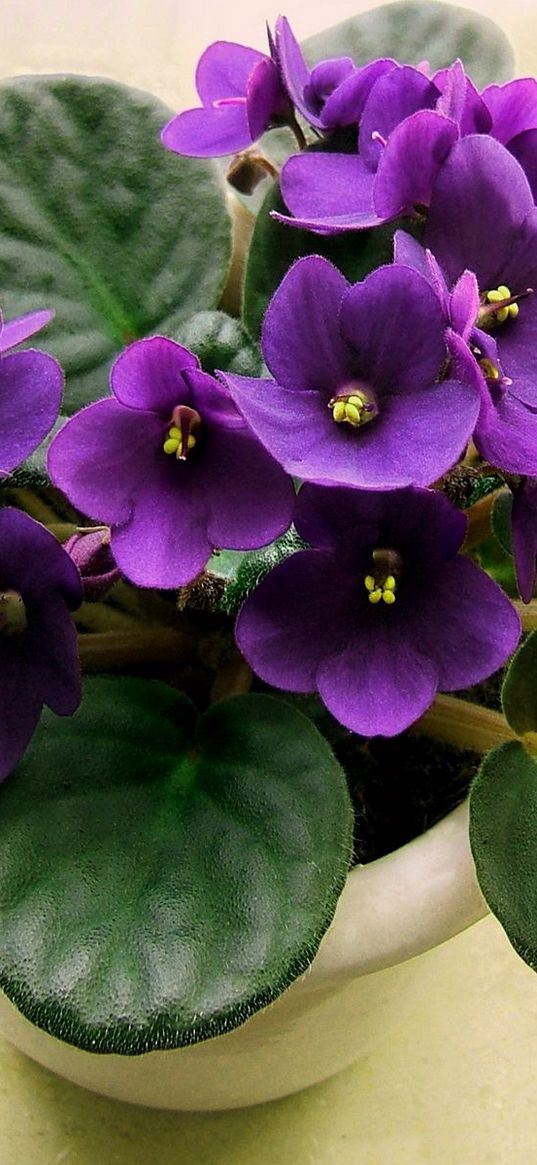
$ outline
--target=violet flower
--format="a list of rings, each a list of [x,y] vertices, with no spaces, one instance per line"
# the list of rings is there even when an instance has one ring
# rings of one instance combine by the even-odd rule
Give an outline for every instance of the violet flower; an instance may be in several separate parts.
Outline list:
[[[361,283],[351,286],[336,268],[319,256],[309,256],[298,261],[288,272],[272,299],[263,322],[262,353],[275,381],[219,373],[257,437],[289,473],[306,480],[374,489],[396,488],[410,484],[429,485],[457,462],[474,428],[479,408],[479,389],[452,378],[441,380],[446,357],[443,314],[435,293],[420,275],[407,268],[393,266],[378,268]]]
[[[287,19],[280,16],[275,25],[275,54],[283,82],[293,104],[307,122],[321,132],[358,123],[371,88],[380,76],[394,68],[396,62],[390,58],[376,60],[358,69],[350,57],[335,58],[319,62],[310,70]]]
[[[80,677],[76,633],[69,611],[80,606],[82,595],[78,570],[51,533],[27,515],[15,509],[1,508],[0,513],[0,638],[1,642],[0,671],[3,698],[0,722],[0,780],[4,779],[20,760],[38,723],[44,703],[59,715],[72,715],[80,700]]]
[[[162,131],[161,139],[164,146],[179,154],[195,157],[215,157],[236,153],[252,145],[270,126],[288,121],[292,114],[291,105],[281,82],[278,69],[273,59],[256,50],[234,43],[218,41],[208,47],[199,60],[196,72],[196,88],[202,103],[202,107],[188,110],[172,118]]]
[[[526,177],[520,165],[500,143],[489,137],[472,135],[455,144],[435,183],[423,241],[435,257],[427,256],[417,243],[401,235],[396,240],[396,259],[419,270],[434,288],[454,333],[447,336],[456,375],[472,384],[481,394],[481,407],[473,440],[484,458],[503,471],[537,477],[537,381],[535,377],[535,354],[537,343],[537,253],[537,213]]]
[[[24,315],[5,324],[0,313],[0,476],[4,476],[20,465],[37,447],[49,432],[58,417],[63,389],[63,372],[56,360],[47,353],[32,349],[16,352],[10,351],[48,324],[54,315],[54,311],[42,310]]]
[[[532,600],[534,594],[537,574],[537,479],[528,478],[521,481],[514,493],[512,509],[512,544],[518,588],[523,602],[528,603]]]
[[[54,482],[80,510],[93,519],[111,526],[111,552],[120,570],[136,584],[149,587],[178,588],[193,580],[206,564],[214,548],[256,549],[283,533],[290,524],[294,498],[292,483],[250,432],[224,386],[201,370],[196,356],[172,340],[159,336],[134,342],[115,360],[110,379],[113,396],[88,406],[67,422],[52,442],[48,456],[48,468]]]
[[[428,205],[436,174],[458,137],[474,132],[487,133],[493,118],[458,60],[447,70],[443,70],[430,79],[418,68],[397,65],[377,78],[365,102],[358,135],[358,154],[309,152],[289,159],[282,170],[281,183],[282,195],[293,217],[274,213],[274,217],[287,224],[329,234],[372,227],[413,211],[416,205]]]
[[[295,518],[297,530],[313,547],[296,553],[272,570],[245,602],[239,615],[236,632],[238,646],[256,674],[273,686],[296,692],[317,692],[330,712],[346,727],[362,735],[396,735],[418,718],[431,704],[438,690],[449,691],[467,687],[491,675],[517,646],[521,626],[513,606],[501,590],[476,564],[457,553],[466,532],[466,517],[436,491],[411,489],[379,494],[306,485],[298,496]]]

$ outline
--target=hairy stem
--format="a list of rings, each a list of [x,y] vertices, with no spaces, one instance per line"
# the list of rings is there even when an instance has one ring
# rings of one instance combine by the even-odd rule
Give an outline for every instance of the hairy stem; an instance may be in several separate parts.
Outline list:
[[[458,747],[484,753],[500,744],[517,738],[501,713],[484,708],[476,704],[447,695],[439,695],[431,707],[412,727],[412,731]]]
[[[185,660],[192,652],[194,644],[193,637],[185,633],[168,629],[153,628],[142,631],[118,631],[89,633],[79,636],[79,651],[83,672],[107,672],[122,671],[126,666],[139,665],[176,664]]]

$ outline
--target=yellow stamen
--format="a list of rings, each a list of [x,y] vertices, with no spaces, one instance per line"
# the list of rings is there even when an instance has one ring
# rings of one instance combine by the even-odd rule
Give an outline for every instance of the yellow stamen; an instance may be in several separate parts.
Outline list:
[[[367,393],[355,390],[347,394],[332,398],[329,403],[334,421],[338,423],[346,423],[355,429],[374,419],[378,411]]]
[[[507,299],[511,298],[512,293],[507,285],[500,285],[496,288],[490,290],[485,293],[485,301],[490,304],[501,303]],[[517,303],[513,303],[505,306],[499,307],[497,311],[493,313],[493,318],[495,322],[500,324],[505,322],[509,318],[516,318],[519,313],[519,308]]]
[[[163,444],[163,449],[166,454],[171,455],[175,454],[177,459],[182,459],[183,455],[183,440],[181,432],[176,426],[172,426],[168,431],[168,435]],[[196,443],[196,438],[191,432],[187,438],[187,452],[195,447]]]
[[[370,592],[374,591],[376,589],[377,585],[373,576],[369,575],[365,577],[364,581],[366,589]]]
[[[486,379],[496,380],[500,379],[500,370],[490,359],[486,358],[479,359],[479,364],[482,369]]]
[[[381,601],[382,597],[382,591],[379,587],[373,591],[369,593],[369,602],[375,604]]]
[[[396,593],[397,583],[395,577],[392,575],[387,576],[384,580],[378,580],[372,575],[367,575],[364,579],[364,584],[367,591],[369,602],[376,604],[382,601],[388,605],[392,605],[396,600]]]

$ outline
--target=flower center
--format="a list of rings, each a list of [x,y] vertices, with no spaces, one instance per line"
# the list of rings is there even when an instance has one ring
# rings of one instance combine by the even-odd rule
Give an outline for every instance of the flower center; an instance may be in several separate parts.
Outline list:
[[[492,328],[504,323],[510,319],[516,319],[519,313],[519,301],[529,295],[533,294],[533,289],[529,288],[519,294],[513,295],[507,285],[500,285],[496,288],[486,291],[481,299],[481,306],[478,314],[477,325],[482,328]]]
[[[166,436],[163,445],[164,452],[169,455],[175,455],[176,459],[184,461],[197,443],[197,434],[201,425],[201,416],[196,410],[184,405],[180,405],[173,410],[171,424],[167,430]]]
[[[20,593],[14,590],[7,590],[0,593],[0,633],[8,637],[20,635],[26,631],[27,627],[27,618],[25,605]]]
[[[372,571],[364,577],[364,585],[368,595],[369,602],[375,605],[382,601],[387,605],[393,605],[396,600],[397,585],[402,566],[401,558],[395,550],[380,548],[374,550],[372,556]]]
[[[328,406],[331,410],[334,421],[339,424],[344,423],[356,429],[368,423],[378,415],[378,410],[373,393],[367,387],[361,386],[350,386],[350,391],[341,393],[329,400]]]

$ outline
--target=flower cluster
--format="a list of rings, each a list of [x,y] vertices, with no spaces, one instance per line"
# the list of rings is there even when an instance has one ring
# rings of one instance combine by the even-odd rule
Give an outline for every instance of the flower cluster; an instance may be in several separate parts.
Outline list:
[[[317,692],[331,713],[351,731],[365,735],[400,733],[427,709],[438,692],[468,687],[498,670],[519,642],[520,621],[512,601],[472,557],[466,539],[467,518],[447,495],[452,471],[491,474],[513,490],[512,539],[520,597],[532,600],[537,569],[537,211],[537,82],[527,79],[478,91],[459,60],[437,72],[384,57],[359,66],[348,55],[308,66],[286,18],[279,17],[267,53],[220,41],[204,52],[195,77],[201,105],[174,117],[161,133],[164,147],[194,157],[225,156],[246,150],[270,128],[287,125],[304,148],[286,161],[281,174],[284,234],[297,225],[323,235],[368,229],[396,220],[392,261],[373,264],[360,282],[352,283],[327,259],[313,253],[296,261],[276,289],[264,316],[260,348],[267,374],[256,378],[218,370],[209,376],[191,350],[166,335],[138,337],[121,352],[110,370],[109,392],[67,420],[51,442],[46,468],[81,522],[63,550],[43,528],[16,510],[1,509],[0,629],[3,667],[18,715],[6,724],[1,777],[19,760],[45,702],[62,715],[73,711],[80,695],[76,645],[68,609],[103,596],[122,576],[137,587],[180,591],[204,577],[216,550],[256,551],[294,528],[303,546],[273,568],[246,597],[236,624],[236,643],[261,680],[288,691]],[[44,310],[11,322],[0,331],[1,472],[5,477],[47,436],[58,417],[63,376],[53,357],[33,350],[4,354],[50,320]]]

